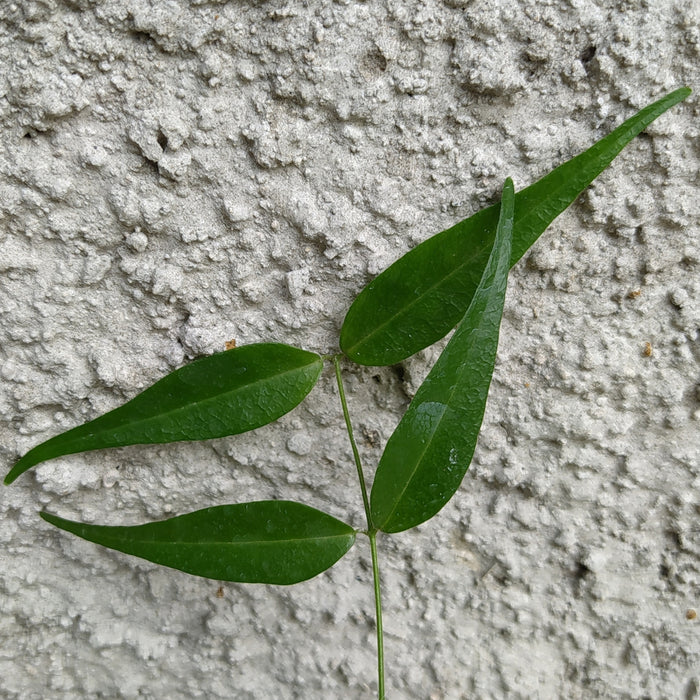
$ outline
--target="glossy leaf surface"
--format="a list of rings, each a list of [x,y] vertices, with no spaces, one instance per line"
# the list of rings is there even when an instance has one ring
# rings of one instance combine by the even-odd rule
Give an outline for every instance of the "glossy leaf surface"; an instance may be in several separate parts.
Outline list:
[[[302,504],[288,501],[262,501],[212,507],[163,521],[134,526],[111,526],[92,525],[66,520],[47,513],[40,514],[49,523],[97,544],[192,574],[218,580],[252,583],[293,584],[313,577],[329,568],[345,554],[354,543],[356,533],[350,526],[322,512]]]
[[[122,406],[81,426],[70,430],[35,447],[17,462],[5,479],[5,483],[10,483],[29,468],[48,459],[84,451],[119,446],[209,439],[242,433],[264,425],[282,416],[303,400],[316,383],[322,368],[322,359],[316,354],[281,344],[268,343],[244,346],[197,360],[171,373]]]
[[[496,235],[485,271],[466,314],[438,360],[417,392],[406,413],[389,440],[379,463],[371,493],[371,512],[373,525],[386,532],[399,532],[419,524],[436,514],[449,500],[458,488],[471,461],[482,421],[495,361],[511,253],[514,195],[512,180],[508,179],[504,186]]]
[[[469,305],[480,280],[492,246],[498,217],[499,205],[494,205],[427,240],[406,254],[365,287],[349,309],[342,328],[340,345],[344,353],[357,363],[367,365],[388,365],[397,363],[442,338],[459,322]],[[661,114],[691,94],[689,89],[681,88],[643,109],[589,149],[560,166],[538,181],[518,193],[515,198],[515,215],[510,266],[514,265],[545,230],[612,161],[623,148]]]

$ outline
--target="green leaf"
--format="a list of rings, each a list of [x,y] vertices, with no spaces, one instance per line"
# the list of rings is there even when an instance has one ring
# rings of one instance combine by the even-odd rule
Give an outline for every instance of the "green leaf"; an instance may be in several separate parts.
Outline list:
[[[92,525],[71,521],[43,512],[40,517],[57,527],[103,546],[192,574],[218,580],[253,583],[292,584],[311,578],[329,568],[345,554],[354,543],[356,533],[351,527],[329,515],[305,505],[288,501],[261,501],[212,507],[162,521],[135,526],[111,526]]]
[[[349,309],[342,327],[340,344],[344,353],[355,362],[365,365],[390,365],[398,362],[439,340],[457,324],[469,306],[488,259],[498,218],[498,205],[494,205],[427,240],[405,255],[377,277],[361,292]],[[585,152],[560,166],[516,195],[514,229],[510,265],[514,265],[545,230],[612,161],[623,148],[661,114],[691,94],[689,88],[681,88],[643,109]]]
[[[35,447],[19,460],[5,478],[5,483],[9,484],[30,467],[51,458],[91,450],[137,444],[147,444],[210,439],[242,433],[267,424],[288,412],[301,402],[314,386],[322,369],[322,359],[316,354],[281,344],[268,343],[244,346],[197,360],[171,373],[122,406],[81,426],[74,428]]]
[[[433,516],[448,502],[459,486],[472,458],[484,412],[495,361],[509,266],[513,221],[514,193],[512,181],[507,179],[504,186],[495,238],[486,268],[467,312],[435,365],[419,389],[403,418],[390,438],[379,463],[371,493],[372,525],[386,532],[399,532],[419,524]]]

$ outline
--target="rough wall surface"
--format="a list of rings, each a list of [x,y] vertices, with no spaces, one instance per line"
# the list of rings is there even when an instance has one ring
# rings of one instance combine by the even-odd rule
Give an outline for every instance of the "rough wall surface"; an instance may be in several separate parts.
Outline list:
[[[4,472],[31,445],[118,405],[175,367],[225,345],[273,340],[333,353],[345,310],[365,283],[413,245],[496,199],[507,174],[521,188],[600,138],[636,110],[682,84],[700,88],[700,8],[695,0],[644,2],[592,1],[368,0],[364,2],[203,2],[180,0],[3,0],[0,11],[0,464]],[[548,231],[511,274],[497,365],[479,447],[461,490],[437,518],[415,530],[380,540],[384,586],[388,699],[498,698],[697,698],[700,694],[700,623],[686,612],[698,606],[700,235],[698,217],[699,107],[696,93],[649,127]],[[224,503],[270,498],[301,500],[362,527],[362,507],[332,376],[328,368],[307,402],[275,424],[243,436],[202,443],[104,451],[49,461],[0,492],[0,694],[3,698],[302,699],[376,697],[373,608],[368,546],[364,539],[329,572],[293,588],[218,584],[105,550],[53,529],[36,516],[39,509],[90,522],[126,525]],[[439,349],[433,347],[393,369],[346,367],[349,398],[368,472]]]

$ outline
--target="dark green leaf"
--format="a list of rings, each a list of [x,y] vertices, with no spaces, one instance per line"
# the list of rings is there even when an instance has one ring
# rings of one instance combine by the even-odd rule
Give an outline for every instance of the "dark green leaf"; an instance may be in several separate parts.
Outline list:
[[[322,359],[318,355],[285,345],[269,343],[248,345],[200,359],[171,373],[124,405],[96,419],[48,440],[34,448],[18,461],[4,480],[7,485],[31,467],[50,458],[96,449],[137,444],[145,444],[208,439],[237,434],[265,425],[288,412],[303,400],[316,383],[322,368]]]
[[[464,314],[479,283],[492,246],[498,215],[498,206],[494,205],[429,239],[405,255],[382,273],[363,290],[349,309],[342,328],[340,345],[345,354],[357,363],[368,365],[390,365],[398,362],[439,340],[452,329]],[[545,230],[611,162],[623,147],[660,115],[690,94],[690,89],[682,88],[642,110],[589,149],[556,169],[516,195],[514,229],[510,265],[514,265]]]
[[[399,532],[419,524],[433,516],[448,502],[459,486],[471,460],[483,417],[495,360],[509,267],[513,221],[514,192],[512,182],[509,178],[504,185],[495,239],[486,268],[467,312],[435,365],[417,392],[405,415],[390,438],[379,463],[371,493],[372,525],[386,532]]]
[[[192,574],[218,580],[253,583],[292,584],[311,578],[329,568],[345,554],[354,543],[356,533],[350,526],[320,511],[298,503],[286,501],[262,501],[212,507],[163,521],[134,526],[101,526],[69,521],[47,513],[40,513],[47,522],[92,542]]]

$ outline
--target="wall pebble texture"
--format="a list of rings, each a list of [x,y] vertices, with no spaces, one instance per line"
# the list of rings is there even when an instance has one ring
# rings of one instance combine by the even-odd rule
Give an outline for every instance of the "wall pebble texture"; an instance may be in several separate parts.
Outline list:
[[[700,10],[694,0],[646,3],[455,0],[277,1],[9,0],[0,7],[0,455],[4,471],[35,443],[114,407],[187,360],[223,349],[226,342],[282,341],[324,353],[336,351],[339,327],[350,301],[373,276],[414,245],[497,199],[506,175],[521,188],[603,136],[636,110],[679,86],[700,87]],[[389,696],[393,700],[459,700],[469,698],[696,698],[700,695],[698,600],[700,238],[698,209],[699,113],[697,92],[649,127],[543,236],[511,274],[496,371],[477,454],[459,493],[437,518],[416,529],[381,541]],[[361,502],[330,367],[316,389],[296,411],[255,433],[199,444],[128,448],[56,459],[26,474],[0,497],[0,695],[9,700],[108,698],[277,700],[376,697],[370,551],[364,539],[328,573],[293,588],[218,584],[102,549],[51,528],[36,516],[40,508],[89,522],[132,524],[217,504],[274,497],[304,501],[362,527]],[[440,349],[431,347],[394,369],[347,367],[347,390],[369,476],[392,429]]]

